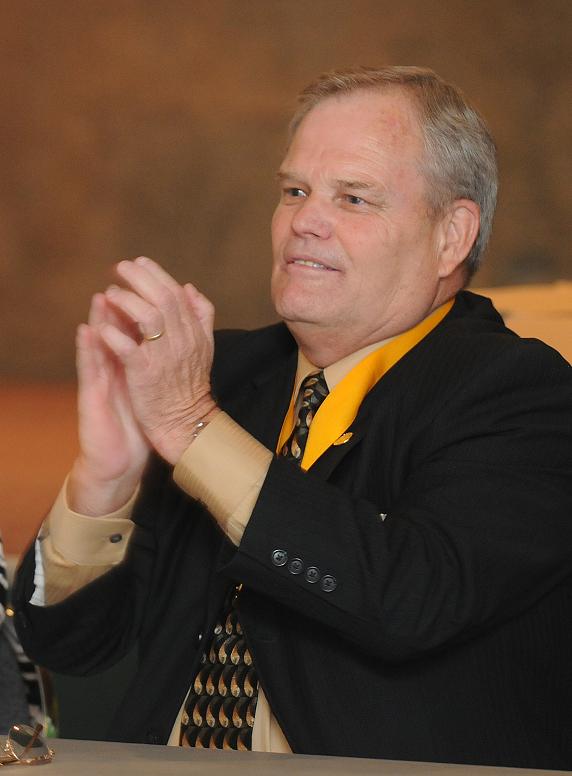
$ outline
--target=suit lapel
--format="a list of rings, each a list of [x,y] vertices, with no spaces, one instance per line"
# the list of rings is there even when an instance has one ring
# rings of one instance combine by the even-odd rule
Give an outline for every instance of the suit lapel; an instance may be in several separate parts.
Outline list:
[[[359,445],[366,434],[370,425],[369,420],[370,411],[362,405],[357,416],[346,432],[351,434],[348,440],[340,444],[333,444],[317,459],[309,471],[324,480],[328,479],[334,470],[348,454],[352,450]],[[375,390],[376,386],[370,394]]]
[[[361,410],[347,431],[352,435],[345,443],[338,445],[331,445],[308,470],[323,480],[327,480],[331,475],[334,470],[344,459],[349,452],[358,446],[367,432],[367,419],[364,417],[360,417]]]
[[[309,471],[324,480],[328,479],[336,468],[352,450],[357,447],[373,428],[377,434],[380,427],[387,427],[393,423],[391,416],[396,396],[400,396],[400,390],[399,385],[407,386],[407,375],[411,367],[413,354],[424,342],[423,340],[390,369],[369,392],[364,399],[353,422],[345,432],[351,435],[347,441],[343,441],[344,433],[338,439],[341,444],[332,444],[316,461]],[[391,408],[387,402],[391,396]]]

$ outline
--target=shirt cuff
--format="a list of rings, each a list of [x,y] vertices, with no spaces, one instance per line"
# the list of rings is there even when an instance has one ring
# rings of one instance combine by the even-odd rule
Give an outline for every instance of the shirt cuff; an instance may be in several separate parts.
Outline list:
[[[126,504],[118,510],[109,514],[95,517],[82,515],[71,510],[68,505],[66,497],[67,477],[40,535],[41,540],[49,536],[54,549],[67,560],[75,564],[94,566],[109,566],[117,564],[123,559],[134,525],[130,518],[135,500],[138,494],[138,489]]]
[[[272,453],[224,412],[219,412],[185,451],[174,468],[174,480],[185,492],[205,505],[232,542],[238,546],[250,518],[273,457]]]

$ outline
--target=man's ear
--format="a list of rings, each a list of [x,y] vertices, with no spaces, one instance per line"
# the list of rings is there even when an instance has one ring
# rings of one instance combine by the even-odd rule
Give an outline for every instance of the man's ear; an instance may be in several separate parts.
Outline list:
[[[447,209],[442,219],[442,233],[441,248],[439,258],[439,278],[446,278],[453,274],[456,269],[464,262],[472,247],[478,234],[480,223],[480,208],[474,201],[467,199],[457,199]]]

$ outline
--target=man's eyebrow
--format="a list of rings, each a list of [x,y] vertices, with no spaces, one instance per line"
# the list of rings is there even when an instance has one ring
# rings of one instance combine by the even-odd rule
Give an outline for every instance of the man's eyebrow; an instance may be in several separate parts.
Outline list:
[[[366,181],[343,179],[336,179],[334,182],[337,187],[353,190],[365,190],[380,189],[384,187],[372,181]],[[276,173],[275,177],[279,182],[287,180],[290,181],[302,181],[304,177],[295,171],[285,170],[280,169]]]
[[[338,187],[341,188],[353,190],[369,190],[381,187],[372,182],[368,182],[356,180],[337,179],[335,182]]]
[[[302,180],[302,176],[293,171],[279,169],[276,173],[275,177],[277,181],[294,180]]]

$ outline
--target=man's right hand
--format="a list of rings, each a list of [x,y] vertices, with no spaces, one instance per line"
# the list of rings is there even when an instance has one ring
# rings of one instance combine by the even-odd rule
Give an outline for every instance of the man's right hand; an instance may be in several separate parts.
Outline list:
[[[80,452],[74,463],[68,483],[67,499],[70,509],[81,514],[96,516],[113,512],[125,504],[133,494],[140,480],[150,452],[150,447],[133,414],[125,380],[123,367],[102,340],[98,328],[107,322],[124,329],[131,324],[119,319],[103,294],[96,294],[92,300],[88,324],[81,324],[78,328],[76,340],[77,355],[79,436]]]

